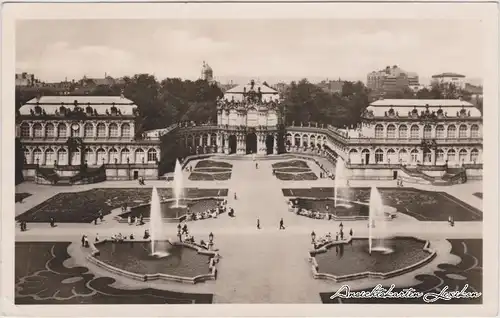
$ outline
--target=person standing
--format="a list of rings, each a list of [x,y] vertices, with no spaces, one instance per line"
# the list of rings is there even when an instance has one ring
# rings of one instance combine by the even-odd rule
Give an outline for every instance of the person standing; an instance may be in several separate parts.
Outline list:
[[[260,220],[261,219],[257,218],[257,229],[261,229],[260,224]]]
[[[353,232],[352,227],[349,232],[350,237],[354,236],[353,235]]]
[[[103,220],[103,214],[101,209],[99,212],[99,218],[102,224]]]
[[[281,230],[285,230],[283,218],[281,218],[279,224],[279,229]]]

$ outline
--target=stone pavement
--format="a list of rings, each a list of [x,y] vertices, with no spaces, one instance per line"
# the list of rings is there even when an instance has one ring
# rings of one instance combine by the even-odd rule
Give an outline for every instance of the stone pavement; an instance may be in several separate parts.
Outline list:
[[[222,257],[218,267],[218,280],[194,285],[160,282],[148,282],[147,287],[189,292],[210,292],[215,294],[214,301],[218,303],[320,303],[319,293],[334,290],[342,284],[313,279],[308,256],[310,246],[310,233],[314,230],[320,237],[330,232],[334,235],[338,230],[338,222],[305,218],[288,211],[286,199],[281,192],[281,188],[332,187],[334,181],[326,179],[314,181],[280,181],[272,175],[271,160],[259,160],[259,168],[250,160],[231,160],[233,167],[232,178],[227,181],[216,182],[190,181],[185,178],[185,187],[214,188],[229,188],[228,205],[234,208],[236,217],[232,218],[225,214],[217,218],[187,223],[196,240],[207,239],[209,231],[215,234],[215,247],[219,249]],[[77,241],[69,248],[76,264],[83,264],[98,275],[114,276],[117,280],[116,288],[134,288],[145,287],[143,283],[112,275],[86,262],[84,251],[76,247],[82,234],[87,234],[92,241],[97,232],[101,238],[120,232],[125,235],[133,234],[141,238],[146,227],[118,223],[108,216],[102,224],[59,224],[55,229],[46,224],[29,223],[28,231],[22,233],[16,228],[16,241]],[[482,222],[456,222],[455,227],[450,227],[447,222],[420,222],[408,216],[402,216],[389,223],[388,231],[395,235],[409,235],[431,240],[433,244],[445,250],[450,248],[445,238],[482,238]],[[126,181],[68,187],[43,186],[26,183],[18,186],[15,192],[29,192],[33,194],[22,203],[16,203],[16,215],[60,192],[85,190],[95,187],[138,187],[137,183]],[[481,182],[448,187],[410,186],[427,190],[447,192],[480,209],[482,201],[471,194],[480,190]],[[355,236],[366,236],[368,231],[366,221],[343,222],[346,233],[352,228]],[[383,282],[389,284],[408,285],[413,283],[415,271]],[[350,186],[395,186],[394,181],[353,181]],[[373,286],[378,281],[365,279],[350,283],[351,288],[361,288]],[[175,239],[177,224],[165,224],[165,232],[171,234],[168,238]],[[416,272],[432,271],[442,259],[438,258]],[[147,186],[168,187],[172,185],[164,181],[149,181]],[[284,219],[286,230],[278,230],[280,217]],[[260,219],[262,229],[256,229],[257,218]],[[233,199],[236,191],[237,199]]]

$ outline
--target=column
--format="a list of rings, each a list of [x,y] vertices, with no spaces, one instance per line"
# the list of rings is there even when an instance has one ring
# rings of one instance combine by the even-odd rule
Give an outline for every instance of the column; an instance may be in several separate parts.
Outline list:
[[[273,154],[278,154],[278,137],[277,139],[278,135],[276,134],[274,134],[274,140],[273,147],[274,145]]]
[[[92,122],[93,128],[93,133],[94,139],[97,138],[97,124],[99,123],[95,122]]]
[[[33,127],[33,123],[29,123],[29,137],[32,138],[34,137]]]
[[[207,133],[207,146],[209,146],[210,148],[211,144],[211,134],[209,133]]]

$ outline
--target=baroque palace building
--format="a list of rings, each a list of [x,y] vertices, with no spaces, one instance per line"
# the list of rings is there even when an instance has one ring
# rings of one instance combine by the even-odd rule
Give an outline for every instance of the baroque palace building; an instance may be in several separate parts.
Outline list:
[[[78,168],[82,162],[90,169],[99,169],[109,180],[126,180],[140,178],[155,179],[160,177],[158,171],[162,136],[169,134],[168,142],[176,142],[185,150],[184,155],[194,159],[199,155],[215,154],[240,155],[248,154],[271,155],[285,152],[305,156],[324,157],[336,164],[338,158],[342,158],[346,164],[348,176],[353,179],[390,179],[407,175],[426,177],[423,173],[436,177],[443,176],[453,170],[466,172],[469,178],[482,178],[482,116],[478,109],[466,101],[455,100],[381,99],[368,105],[358,126],[345,129],[314,123],[293,123],[285,127],[279,93],[275,90],[252,80],[248,84],[235,87],[227,91],[221,99],[217,100],[217,123],[177,123],[163,129],[147,131],[140,136],[135,136],[135,119],[138,113],[134,102],[121,96],[47,96],[31,100],[20,108],[17,115],[17,133],[25,152],[24,175],[29,178],[50,170],[62,177],[77,178]],[[72,137],[82,141],[79,147],[70,147]]]
[[[25,155],[24,175],[28,178],[36,178],[37,174],[56,174],[61,179],[74,177],[80,172],[78,168],[82,163],[90,170],[99,167],[105,174],[107,179],[118,179],[157,178],[158,174],[157,162],[160,157],[160,151],[159,142],[152,140],[135,139],[135,119],[138,114],[136,105],[132,101],[121,96],[44,96],[29,101],[18,110],[16,118],[16,136],[20,139]]]
[[[180,125],[179,134],[180,142],[193,153],[205,153],[212,152],[228,154],[278,154],[278,132],[281,119],[279,108],[280,101],[278,92],[270,87],[256,83],[252,80],[249,84],[237,86],[227,91],[222,98],[217,101],[217,125],[209,124],[196,126],[190,125]]]

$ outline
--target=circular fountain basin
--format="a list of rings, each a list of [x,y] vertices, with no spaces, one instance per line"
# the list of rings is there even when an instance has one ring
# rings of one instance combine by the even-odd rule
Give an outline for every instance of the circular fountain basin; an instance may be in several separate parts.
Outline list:
[[[384,241],[384,247],[376,247],[370,252],[368,239],[355,238],[346,243],[334,242],[321,249],[311,252],[315,265],[315,278],[329,279],[337,281],[344,281],[364,278],[368,277],[384,279],[402,274],[413,270],[426,264],[434,258],[437,253],[430,248],[429,242],[410,237],[396,237]]]
[[[174,199],[167,200],[160,203],[160,208],[161,216],[164,221],[170,220],[175,221],[183,220],[188,212],[188,208],[191,213],[203,212],[216,207],[224,200],[221,199],[210,198],[206,199],[198,199],[180,200],[178,207]],[[142,216],[146,219],[150,219],[150,213],[151,205],[149,203],[133,207],[127,212],[120,214],[119,217],[123,220],[127,220],[129,216],[136,218]]]
[[[151,242],[145,241],[133,241],[120,243],[108,241],[104,241],[96,244],[94,253],[89,256],[89,260],[106,269],[117,274],[131,278],[141,280],[152,280],[159,279],[181,281],[193,283],[207,279],[214,279],[213,270],[211,262],[214,253],[208,251],[202,252],[195,248],[187,245],[172,244],[167,241],[159,241],[155,242],[157,252],[151,254]]]

